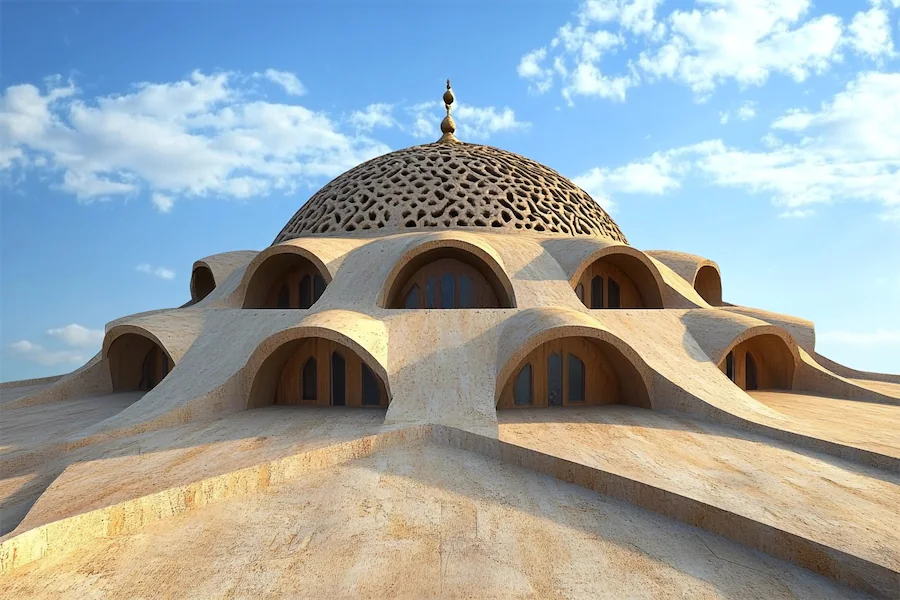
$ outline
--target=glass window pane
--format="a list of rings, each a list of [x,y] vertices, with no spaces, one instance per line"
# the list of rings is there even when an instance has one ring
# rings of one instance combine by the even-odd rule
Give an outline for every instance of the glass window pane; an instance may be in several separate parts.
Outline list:
[[[301,382],[302,400],[317,400],[317,363],[315,358],[309,358],[304,365],[301,374]]]
[[[620,308],[620,288],[618,283],[614,279],[610,277],[608,283],[608,302],[609,308],[615,309]]]
[[[577,296],[582,303],[584,303],[584,288],[583,284],[580,283],[576,286],[575,291]]]
[[[568,354],[568,396],[567,401],[570,403],[577,403],[584,402],[585,398],[585,387],[584,364],[576,355]]]
[[[335,406],[343,406],[346,402],[346,370],[345,360],[338,352],[333,352],[331,360],[331,403]]]
[[[306,309],[310,308],[312,304],[310,279],[309,275],[304,275],[301,280],[299,286],[299,307],[302,309]]]
[[[532,366],[528,362],[520,371],[515,381],[513,390],[514,404],[519,406],[526,405],[530,405],[533,403],[532,382]]]
[[[548,387],[547,394],[549,406],[562,406],[562,359],[560,353],[552,353],[548,358]]]
[[[441,308],[445,309],[456,308],[455,297],[455,278],[453,274],[449,273],[443,273],[441,280]]]
[[[471,308],[474,304],[474,282],[472,278],[466,275],[461,275],[459,281],[459,308]]]
[[[406,297],[404,307],[408,309],[416,309],[420,308],[420,290],[417,285],[413,285],[409,291]]]
[[[747,390],[755,390],[758,388],[757,373],[757,366],[755,360],[751,354],[752,353],[747,352],[745,358],[745,386]]]
[[[734,381],[734,361],[733,352],[729,352],[726,358],[726,375],[730,380]]]
[[[290,292],[287,284],[283,284],[280,288],[277,300],[277,308],[290,308]]]
[[[600,276],[596,276],[592,279],[591,286],[591,304],[590,308],[595,309],[603,309],[603,278]]]
[[[324,291],[326,286],[324,278],[320,275],[314,275],[313,284],[313,291],[314,293],[312,301],[314,303],[320,298]]]
[[[362,363],[362,404],[365,406],[379,406],[381,403],[379,386],[376,377],[369,367],[364,363]]]
[[[425,309],[436,308],[436,278],[432,276],[427,278],[425,286]]]

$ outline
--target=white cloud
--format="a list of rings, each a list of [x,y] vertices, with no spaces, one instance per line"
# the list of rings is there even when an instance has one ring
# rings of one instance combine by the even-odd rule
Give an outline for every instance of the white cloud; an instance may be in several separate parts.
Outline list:
[[[835,330],[831,331],[817,332],[816,336],[818,341],[827,341],[860,346],[869,346],[900,345],[900,330],[879,329],[873,332],[855,332]]]
[[[85,362],[89,356],[86,352],[74,350],[67,350],[51,351],[38,344],[25,340],[21,340],[11,344],[10,347],[13,353],[26,360],[37,363],[44,366],[53,366],[62,364],[81,363]]]
[[[306,91],[305,87],[295,74],[285,71],[280,71],[269,68],[262,74],[265,78],[282,87],[289,95],[298,96],[304,95]]]
[[[861,73],[830,101],[813,111],[801,109],[790,111],[774,121],[764,140],[765,150],[751,150],[729,147],[720,140],[711,140],[654,154],[649,159],[616,169],[595,169],[575,180],[607,201],[612,193],[661,193],[674,187],[689,173],[704,178],[718,186],[733,187],[770,196],[785,217],[805,217],[813,214],[814,205],[841,201],[872,202],[882,205],[882,220],[900,219],[900,73]],[[637,177],[625,177],[626,173],[639,173]],[[632,188],[623,182],[638,181]]]
[[[599,203],[609,210],[614,206],[613,195],[623,194],[641,194],[660,195],[680,186],[679,178],[690,167],[680,161],[677,153],[657,153],[644,161],[631,163],[614,169],[596,168],[572,179],[574,183],[585,190]]]
[[[152,275],[165,280],[171,280],[175,278],[175,273],[173,270],[163,267],[153,267],[150,265],[145,263],[137,266],[136,271]]]
[[[64,327],[51,329],[45,333],[60,340],[73,347],[98,347],[104,338],[104,330],[100,329],[90,329],[81,325],[72,323]]]
[[[487,140],[495,133],[520,131],[530,128],[530,123],[518,120],[511,108],[505,107],[501,109],[491,106],[480,107],[454,102],[452,113],[457,127],[456,136],[465,141]],[[411,118],[411,125],[403,127],[414,137],[437,140],[440,136],[440,122],[445,114],[444,105],[437,101],[429,101],[410,106],[406,109]]]
[[[378,127],[393,127],[396,123],[392,114],[393,109],[393,105],[384,103],[377,103],[368,105],[363,111],[355,111],[350,114],[349,121],[359,129],[368,131]]]
[[[585,0],[573,19],[561,26],[550,42],[522,56],[517,68],[518,75],[530,81],[540,93],[549,90],[557,79],[561,84],[561,93],[570,102],[575,95],[594,96],[621,102],[632,87],[662,79],[669,79],[688,86],[701,101],[723,83],[735,82],[741,86],[760,86],[773,74],[782,74],[799,82],[814,74],[823,73],[842,60],[847,49],[870,59],[894,55],[888,14],[884,1],[873,0],[870,10],[857,13],[849,24],[835,14],[815,14],[812,0],[697,0],[691,5],[672,8],[668,14],[659,14],[662,0]],[[637,50],[637,58],[617,67],[608,58],[624,47]]]
[[[877,4],[869,10],[856,13],[849,26],[849,44],[859,53],[874,59],[894,55],[894,48],[888,11]]]
[[[811,209],[791,209],[781,212],[778,216],[781,218],[803,218],[814,215],[815,211]]]
[[[146,190],[175,202],[180,197],[213,195],[229,199],[263,195],[273,190],[290,190],[302,183],[334,176],[361,162],[390,150],[387,146],[365,137],[343,134],[328,116],[295,104],[272,103],[253,99],[254,89],[246,84],[250,79],[234,73],[203,74],[195,71],[187,80],[165,83],[143,83],[134,86],[128,93],[84,99],[71,82],[63,84],[59,78],[49,79],[45,92],[28,83],[7,87],[0,99],[0,165],[9,168],[37,168],[39,158],[46,162],[40,171],[59,177],[57,186],[86,202],[99,197],[127,196]],[[154,203],[161,210],[172,204],[163,201]]]
[[[736,115],[740,120],[745,121],[753,119],[756,115],[755,103],[748,101],[741,105],[737,111]]]
[[[723,111],[719,113],[720,120],[719,118],[719,120],[722,125],[724,125],[728,123],[730,118],[730,115],[728,111]]]
[[[170,213],[175,201],[171,197],[161,193],[156,192],[151,195],[151,200],[154,206],[162,213]]]

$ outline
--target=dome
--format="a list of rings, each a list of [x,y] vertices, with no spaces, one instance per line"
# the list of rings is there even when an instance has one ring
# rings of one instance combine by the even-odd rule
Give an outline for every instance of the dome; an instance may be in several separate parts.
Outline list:
[[[295,214],[275,239],[275,243],[306,235],[377,230],[479,227],[604,238],[627,243],[625,236],[606,212],[586,192],[552,169],[525,157],[493,147],[443,139],[434,143],[412,147],[389,153],[365,162],[337,177],[312,196]]]

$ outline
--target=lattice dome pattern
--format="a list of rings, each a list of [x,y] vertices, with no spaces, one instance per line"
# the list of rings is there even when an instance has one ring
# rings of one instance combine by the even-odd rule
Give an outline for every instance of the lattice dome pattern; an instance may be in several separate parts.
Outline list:
[[[493,147],[455,142],[417,146],[389,153],[366,162],[337,177],[314,195],[293,217],[272,243],[307,235],[382,229],[480,227],[585,236],[596,236],[627,243],[625,236],[606,212],[584,191],[556,171],[525,157]]]

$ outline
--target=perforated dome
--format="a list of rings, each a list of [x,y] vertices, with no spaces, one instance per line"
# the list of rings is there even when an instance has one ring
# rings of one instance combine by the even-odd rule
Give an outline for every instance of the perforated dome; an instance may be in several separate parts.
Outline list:
[[[308,235],[383,229],[390,230],[478,227],[599,237],[627,243],[625,236],[606,212],[584,191],[554,170],[522,156],[492,147],[453,141],[412,147],[386,154],[361,164],[334,179],[315,194],[295,214],[272,243]]]

